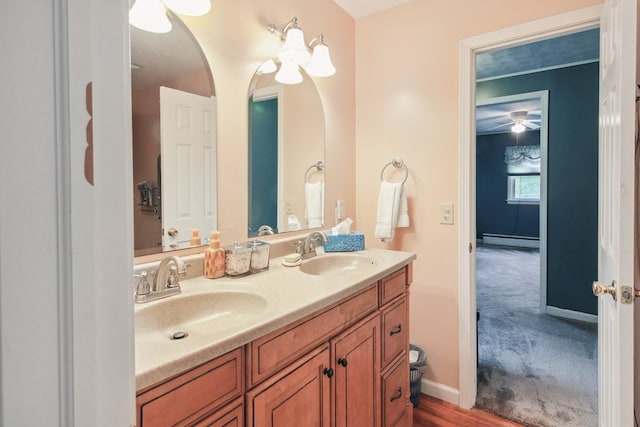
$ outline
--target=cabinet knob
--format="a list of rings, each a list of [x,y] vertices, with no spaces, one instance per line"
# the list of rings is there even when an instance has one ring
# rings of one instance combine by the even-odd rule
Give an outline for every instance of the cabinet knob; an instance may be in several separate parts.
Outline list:
[[[338,364],[344,367],[347,367],[348,363],[346,359],[342,358],[339,358],[337,361]]]
[[[402,397],[402,387],[398,387],[395,394],[390,398],[390,402],[392,402]]]
[[[324,368],[323,373],[329,378],[331,378],[334,374],[334,370],[331,368]]]
[[[402,325],[400,324],[398,324],[395,328],[390,331],[389,335],[392,336],[396,334],[401,333],[402,329]]]

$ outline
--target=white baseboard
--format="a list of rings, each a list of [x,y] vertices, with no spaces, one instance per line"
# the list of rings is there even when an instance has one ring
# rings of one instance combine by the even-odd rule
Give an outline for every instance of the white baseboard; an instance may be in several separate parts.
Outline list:
[[[536,248],[540,248],[540,243],[539,238],[530,237],[522,236],[514,236],[494,234],[483,234],[483,239],[482,237],[483,244],[492,245],[512,246],[517,247]]]
[[[563,309],[551,306],[546,306],[546,314],[551,315],[557,317],[580,321],[588,323],[598,323],[598,319],[597,315],[590,314],[566,309]]]
[[[421,393],[443,400],[456,405],[459,405],[459,391],[449,386],[431,381],[423,378],[421,382]]]

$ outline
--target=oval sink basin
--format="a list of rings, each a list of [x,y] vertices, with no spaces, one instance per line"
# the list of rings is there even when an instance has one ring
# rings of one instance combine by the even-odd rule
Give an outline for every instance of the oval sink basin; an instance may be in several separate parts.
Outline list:
[[[375,266],[375,260],[367,256],[356,254],[328,254],[322,255],[303,261],[300,267],[300,271],[312,275],[332,275],[369,270]]]
[[[230,290],[216,290],[216,291],[182,294],[154,302],[136,311],[135,320],[135,326],[136,340],[145,338],[154,339],[160,338],[158,334],[167,339],[187,339],[192,335],[205,335],[214,334],[230,328],[238,328],[250,321],[265,310],[267,303],[266,299],[259,295],[249,292]]]

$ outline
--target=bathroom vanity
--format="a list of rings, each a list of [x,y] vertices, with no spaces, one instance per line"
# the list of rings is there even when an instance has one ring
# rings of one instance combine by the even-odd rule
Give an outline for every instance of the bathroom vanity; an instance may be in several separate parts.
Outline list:
[[[370,249],[355,253],[331,255],[325,254],[303,262],[308,268],[282,266],[279,259],[272,260],[270,271],[238,279],[209,280],[198,278],[183,282],[183,292],[179,296],[136,306],[137,427],[176,425],[203,426],[411,426],[412,408],[409,398],[409,286],[412,280],[413,253]],[[186,334],[185,338],[171,339],[178,330]]]

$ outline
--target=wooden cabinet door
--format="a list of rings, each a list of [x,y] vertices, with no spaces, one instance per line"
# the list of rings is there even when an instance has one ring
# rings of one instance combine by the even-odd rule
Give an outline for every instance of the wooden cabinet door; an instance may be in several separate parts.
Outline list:
[[[334,402],[335,406],[335,427],[375,427],[380,426],[381,415],[379,402],[380,394],[380,315],[376,314],[355,325],[332,340],[332,346],[334,358],[335,382]]]
[[[247,424],[256,427],[330,427],[330,376],[326,374],[330,372],[329,348],[325,345],[321,350],[304,363],[292,369],[276,375],[247,393]]]
[[[407,355],[405,354],[396,363],[392,365],[382,373],[382,418],[384,427],[394,427],[403,425],[401,420],[407,420],[407,411],[412,412],[412,408],[410,400],[409,375],[409,367]],[[409,422],[405,427],[411,426]]]
[[[206,417],[193,424],[193,427],[244,427],[244,411],[243,398],[238,398],[238,399],[217,412]]]

